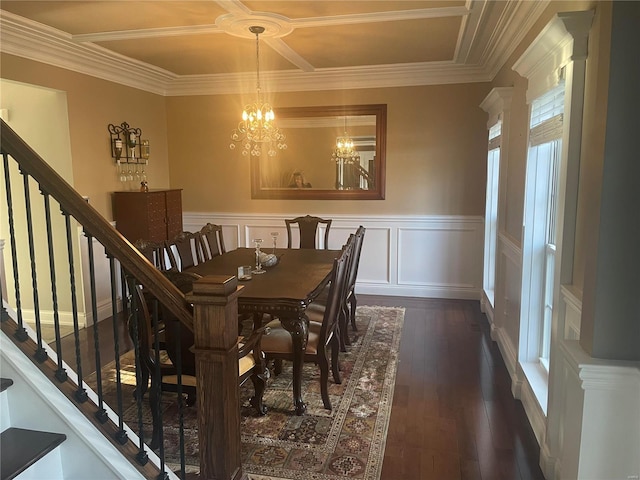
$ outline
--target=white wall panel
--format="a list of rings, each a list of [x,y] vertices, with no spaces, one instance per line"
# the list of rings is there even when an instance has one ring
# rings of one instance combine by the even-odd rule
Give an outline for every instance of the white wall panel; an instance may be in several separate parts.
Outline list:
[[[392,283],[391,274],[391,259],[390,244],[391,232],[390,228],[368,227],[364,226],[367,228],[361,254],[357,282],[361,284],[378,285],[388,285]]]
[[[449,285],[465,288],[472,288],[474,281],[472,277],[472,270],[467,267],[477,261],[474,257],[478,252],[474,251],[472,229],[441,228],[399,228],[398,233],[398,283],[413,285]]]
[[[350,234],[355,232],[359,225],[365,226],[366,230],[356,288],[358,293],[427,297],[479,299],[481,286],[483,223],[482,217],[446,216],[376,216],[358,217],[338,215],[320,216],[333,219],[329,237],[329,248],[338,249],[346,242]],[[184,216],[184,229],[195,232],[208,222],[222,225],[227,250],[242,246],[252,246],[251,240],[257,237],[263,238],[265,248],[272,246],[270,232],[279,231],[278,246],[285,247],[287,238],[284,219],[304,215],[299,213],[269,215],[186,212]],[[297,238],[294,231],[294,246]]]

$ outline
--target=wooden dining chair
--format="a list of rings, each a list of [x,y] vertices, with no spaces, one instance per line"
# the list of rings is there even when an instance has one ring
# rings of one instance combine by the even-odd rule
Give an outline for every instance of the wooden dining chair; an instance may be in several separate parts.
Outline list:
[[[225,253],[226,251],[224,243],[222,228],[220,225],[216,225],[208,222],[200,231],[202,249],[204,260],[209,260],[214,257]]]
[[[355,234],[350,235],[347,244],[352,243],[352,251],[347,268],[347,278],[344,290],[344,294],[341,300],[340,333],[340,348],[342,352],[346,352],[346,346],[351,345],[351,340],[348,334],[348,325],[351,324],[353,331],[357,331],[355,316],[357,305],[357,299],[355,293],[355,286],[359,264],[359,261],[366,228],[360,225]],[[323,291],[308,308],[309,311],[323,311],[326,305],[328,296],[328,287]]]
[[[140,239],[134,242],[135,248],[155,267],[160,270],[167,270],[171,269],[170,257],[168,256],[165,242],[154,242],[142,239]]]
[[[199,234],[191,232],[183,231],[171,240],[167,242],[167,250],[172,269],[176,270],[183,271],[204,261],[202,240]]]
[[[155,450],[160,444],[161,416],[158,408],[162,392],[182,392],[187,395],[186,406],[192,406],[196,400],[196,377],[195,356],[192,350],[194,340],[192,331],[184,325],[167,309],[162,309],[166,327],[166,355],[169,360],[163,360],[154,340],[154,331],[157,326],[157,319],[153,318],[144,300],[140,286],[133,286],[132,314],[130,318],[130,332],[137,331],[137,343],[139,359],[140,377],[144,383],[145,373],[152,379],[149,397],[153,428],[150,447]],[[261,416],[268,411],[263,404],[263,395],[269,375],[260,345],[264,328],[254,329],[248,338],[238,338],[238,378],[240,386],[250,378],[254,386],[254,395],[249,401]],[[184,293],[190,292],[192,283],[199,275],[172,271],[165,274]]]
[[[366,229],[360,225],[353,238],[353,249],[348,270],[344,296],[343,313],[340,320],[341,346],[341,351],[346,351],[346,346],[352,344],[348,334],[348,325],[350,322],[353,331],[357,331],[356,320],[357,296],[356,298],[355,289],[360,257]]]
[[[329,348],[331,352],[331,370],[335,384],[341,384],[339,361],[339,321],[341,306],[341,299],[346,282],[347,266],[352,249],[348,245],[334,261],[331,277],[327,304],[325,309],[321,312],[311,311],[307,313],[309,320],[308,337],[303,362],[312,362],[319,365],[321,394],[324,406],[328,410],[332,409],[328,391],[329,357]],[[280,321],[276,319],[268,323],[266,332],[262,339],[261,345],[267,360],[276,360],[275,374],[281,373],[281,364],[282,360],[294,361],[292,336],[282,325]]]
[[[330,228],[332,221],[331,219],[325,219],[314,216],[307,215],[305,216],[298,217],[291,219],[285,219],[285,223],[287,232],[287,248],[292,248],[292,234],[291,225],[297,225],[299,230],[299,248],[303,248],[314,249],[318,248],[316,244],[317,232],[320,224],[324,224],[325,228],[323,246],[324,249],[328,249],[328,241]]]

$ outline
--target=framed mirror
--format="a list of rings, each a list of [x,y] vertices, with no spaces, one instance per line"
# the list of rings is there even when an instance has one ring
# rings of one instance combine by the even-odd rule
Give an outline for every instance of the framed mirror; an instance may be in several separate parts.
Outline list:
[[[251,158],[251,177],[252,199],[271,199],[376,200],[385,198],[386,132],[386,104],[369,105],[318,106],[310,107],[286,107],[274,109],[277,126],[286,136],[287,148],[270,157],[265,153],[261,156]],[[345,136],[352,141],[352,145],[345,145]],[[339,151],[337,146],[338,142],[342,142]]]

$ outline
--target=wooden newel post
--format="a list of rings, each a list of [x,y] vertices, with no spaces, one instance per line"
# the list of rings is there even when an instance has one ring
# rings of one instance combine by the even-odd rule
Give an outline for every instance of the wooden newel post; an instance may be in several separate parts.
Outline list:
[[[196,363],[198,420],[200,460],[200,478],[207,480],[247,480],[248,476],[243,472],[241,462],[240,417],[238,374],[238,345],[237,297],[243,286],[238,286],[236,277],[218,276],[208,276],[193,282],[193,292],[185,298],[194,305],[194,342]]]

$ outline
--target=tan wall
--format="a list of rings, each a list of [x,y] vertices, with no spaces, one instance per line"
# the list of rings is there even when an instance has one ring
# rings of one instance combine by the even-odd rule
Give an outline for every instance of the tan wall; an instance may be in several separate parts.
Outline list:
[[[151,145],[151,156],[148,170],[149,184],[154,188],[169,187],[166,135],[165,101],[163,97],[88,76],[2,53],[2,78],[65,91],[67,95],[74,187],[83,195],[89,196],[91,204],[108,219],[112,219],[111,191],[133,188],[119,182],[114,161],[111,157],[107,127],[109,123],[119,124],[125,121],[131,125],[142,129],[144,138],[149,138]]]
[[[486,117],[479,104],[489,91],[488,84],[452,85],[322,92],[282,93],[275,95],[271,103],[279,107],[350,104],[387,104],[388,113],[386,188],[386,199],[378,201],[327,201],[251,200],[249,160],[238,151],[229,149],[231,131],[238,121],[243,105],[241,96],[199,96],[167,98],[171,187],[183,188],[184,211],[203,212],[264,212],[396,214],[405,215],[483,215],[486,177]]]
[[[236,151],[229,150],[229,136],[247,99],[229,95],[166,98],[84,75],[9,55],[2,55],[2,78],[67,91],[75,187],[81,194],[89,196],[92,204],[108,218],[112,218],[110,192],[135,187],[120,184],[109,150],[107,124],[125,121],[140,128],[151,143],[151,157],[148,172],[150,188],[183,188],[184,211],[346,213],[388,214],[483,215],[484,205],[486,141],[485,115],[478,106],[489,90],[488,84],[453,85],[323,92],[281,93],[274,96],[272,103],[280,107],[297,106],[386,103],[388,108],[387,171],[386,201],[320,201],[254,200],[250,198],[249,160]]]

